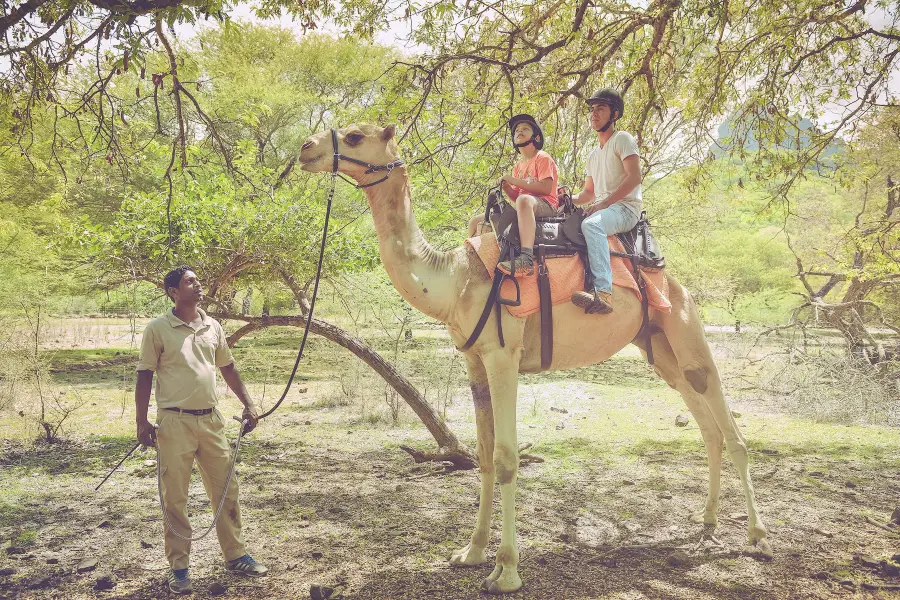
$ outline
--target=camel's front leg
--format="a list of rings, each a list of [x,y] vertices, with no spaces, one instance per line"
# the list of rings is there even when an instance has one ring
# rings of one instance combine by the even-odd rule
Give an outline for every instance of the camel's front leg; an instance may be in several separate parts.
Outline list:
[[[476,414],[477,446],[481,476],[481,490],[476,525],[469,542],[464,548],[454,551],[450,558],[451,565],[464,566],[478,565],[486,562],[485,549],[489,540],[495,478],[493,459],[494,447],[494,420],[491,403],[491,396],[485,371],[481,360],[476,356],[466,355],[467,367]]]
[[[517,571],[518,557],[516,534],[516,483],[518,464],[518,451],[516,421],[516,410],[519,351],[510,352],[505,349],[499,350],[483,358],[488,377],[493,409],[495,441],[493,458],[495,471],[501,490],[502,526],[501,542],[497,552],[495,568],[481,586],[490,593],[514,592],[523,585]]]

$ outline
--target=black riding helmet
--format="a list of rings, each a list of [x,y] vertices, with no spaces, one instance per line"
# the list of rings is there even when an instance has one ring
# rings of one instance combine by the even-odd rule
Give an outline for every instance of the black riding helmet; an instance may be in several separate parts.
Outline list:
[[[519,148],[527,145],[532,142],[537,150],[541,150],[544,143],[544,136],[540,127],[532,116],[527,114],[522,114],[512,117],[509,121],[509,127],[513,145],[517,153],[520,152]],[[533,133],[531,138],[526,142],[522,144],[516,144],[514,136],[516,126],[523,122],[528,124],[532,127]]]
[[[611,88],[602,88],[586,99],[586,103],[590,106],[597,104],[604,104],[610,107],[612,113],[617,112],[619,116],[613,117],[612,114],[608,121],[599,131],[604,132],[619,118],[623,117],[624,111],[624,102],[619,92]]]

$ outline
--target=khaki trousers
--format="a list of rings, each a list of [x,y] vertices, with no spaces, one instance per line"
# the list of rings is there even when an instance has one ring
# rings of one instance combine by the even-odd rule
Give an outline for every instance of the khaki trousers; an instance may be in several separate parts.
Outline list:
[[[207,518],[211,519],[220,499],[230,467],[231,449],[224,434],[225,422],[218,409],[207,415],[197,416],[160,409],[157,418],[158,427],[157,436],[163,500],[167,511],[169,524],[182,536],[191,537],[192,530],[187,515],[188,490],[193,463],[196,457],[212,511]],[[246,554],[242,533],[240,510],[238,500],[238,483],[235,475],[231,482],[216,529],[219,542],[226,561],[234,560]],[[181,539],[165,527],[165,553],[172,569],[188,568],[191,542]]]

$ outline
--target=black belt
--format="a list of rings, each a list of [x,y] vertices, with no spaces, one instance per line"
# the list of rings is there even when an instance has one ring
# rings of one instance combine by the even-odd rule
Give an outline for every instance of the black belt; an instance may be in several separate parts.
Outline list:
[[[183,409],[175,407],[166,407],[165,410],[175,411],[176,412],[193,415],[200,416],[207,415],[213,412],[214,408],[200,409]]]

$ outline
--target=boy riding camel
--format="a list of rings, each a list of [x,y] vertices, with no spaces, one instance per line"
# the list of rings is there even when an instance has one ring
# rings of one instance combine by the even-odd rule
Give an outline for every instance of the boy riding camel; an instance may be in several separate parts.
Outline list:
[[[534,274],[534,264],[533,249],[536,226],[536,217],[549,217],[556,216],[558,207],[557,190],[558,174],[557,166],[551,156],[542,150],[545,141],[543,133],[534,118],[526,114],[522,114],[510,118],[509,125],[516,152],[521,154],[521,159],[513,168],[512,175],[503,175],[500,180],[502,190],[516,207],[521,245],[521,253],[513,260],[499,263],[498,268],[505,273],[517,276],[526,276]]]
[[[603,88],[586,100],[590,110],[590,125],[597,134],[598,144],[587,159],[584,189],[573,199],[575,204],[583,206],[585,214],[582,230],[586,240],[593,283],[593,294],[582,291],[573,295],[572,302],[589,314],[607,314],[612,312],[612,274],[608,241],[608,235],[630,231],[638,222],[642,209],[641,175],[637,143],[630,133],[616,130],[615,123],[624,113],[624,102],[619,93],[611,88]]]

